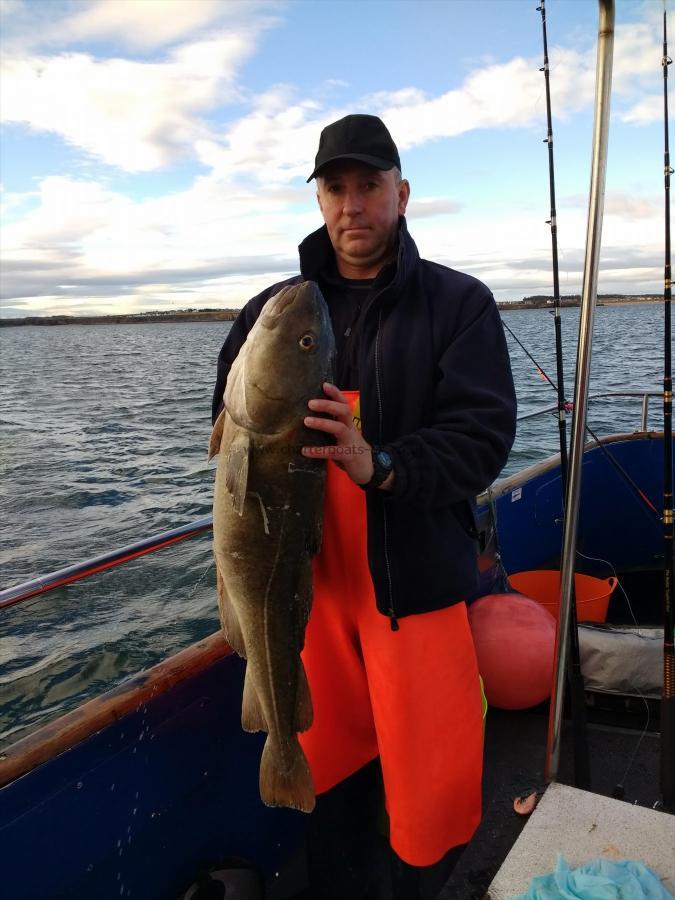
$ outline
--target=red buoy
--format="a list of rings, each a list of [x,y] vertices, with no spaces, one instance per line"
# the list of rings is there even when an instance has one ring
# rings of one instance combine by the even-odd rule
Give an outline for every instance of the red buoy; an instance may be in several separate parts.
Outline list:
[[[468,606],[468,612],[481,675],[484,681],[485,694],[490,705],[502,709],[511,710],[524,709],[538,704],[549,698],[553,672],[556,625],[554,617],[540,604],[524,595],[510,593],[483,596]]]

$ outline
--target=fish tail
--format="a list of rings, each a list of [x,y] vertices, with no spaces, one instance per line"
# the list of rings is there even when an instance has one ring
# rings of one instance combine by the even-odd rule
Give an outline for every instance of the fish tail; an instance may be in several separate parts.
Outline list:
[[[306,672],[302,661],[300,658],[298,669],[298,676],[295,717],[294,727],[297,732],[303,732],[309,729],[313,721],[313,707]]]
[[[286,771],[282,771],[282,759],[278,744],[268,737],[263,750],[260,767],[260,797],[266,805],[288,807],[309,813],[315,808],[315,792],[312,778],[306,758],[297,739],[294,735],[287,745],[285,755],[290,764]]]

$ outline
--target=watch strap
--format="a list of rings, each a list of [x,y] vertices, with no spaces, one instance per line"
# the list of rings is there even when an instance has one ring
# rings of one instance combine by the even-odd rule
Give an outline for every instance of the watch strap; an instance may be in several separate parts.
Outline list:
[[[363,490],[377,489],[389,476],[393,469],[393,462],[389,453],[381,447],[377,446],[372,446],[371,451],[373,466],[373,474],[370,481],[359,485]]]

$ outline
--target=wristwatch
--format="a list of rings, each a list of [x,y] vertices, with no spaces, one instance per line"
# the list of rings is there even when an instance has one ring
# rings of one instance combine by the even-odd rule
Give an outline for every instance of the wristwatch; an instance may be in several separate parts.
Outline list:
[[[377,489],[388,477],[393,469],[393,461],[389,453],[381,447],[373,446],[371,450],[373,466],[373,474],[369,482],[358,485],[363,489]]]

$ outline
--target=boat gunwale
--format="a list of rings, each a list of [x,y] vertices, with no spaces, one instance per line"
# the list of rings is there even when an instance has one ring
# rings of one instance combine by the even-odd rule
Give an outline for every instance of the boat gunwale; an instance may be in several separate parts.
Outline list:
[[[0,751],[0,790],[35,769],[80,744],[88,738],[120,720],[131,712],[164,694],[180,683],[207,669],[220,659],[235,653],[226,641],[221,630],[180,651],[152,667],[128,678],[115,687],[51,721]]]
[[[490,488],[478,495],[476,502],[479,507],[487,505],[516,488],[544,473],[560,466],[560,453],[556,453],[513,474],[497,480]],[[603,445],[622,442],[648,439],[653,440],[663,440],[664,432],[656,430],[649,430],[608,435],[600,438],[599,443],[594,440],[587,441],[584,452],[584,456],[594,450],[598,449],[599,444]]]

